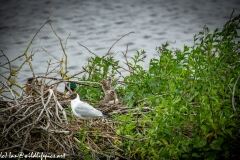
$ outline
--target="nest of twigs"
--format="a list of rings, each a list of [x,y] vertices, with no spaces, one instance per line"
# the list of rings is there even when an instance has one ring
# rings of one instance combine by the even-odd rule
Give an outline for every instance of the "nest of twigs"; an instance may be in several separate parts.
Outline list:
[[[92,158],[98,158],[105,157],[109,159],[114,159],[117,157],[121,157],[121,150],[115,145],[116,141],[114,122],[109,119],[100,119],[90,120],[85,122],[76,118],[72,115],[71,111],[67,109],[70,104],[70,102],[66,100],[68,94],[61,92],[56,89],[59,81],[50,86],[42,85],[37,85],[35,80],[30,80],[21,94],[20,98],[16,99],[13,94],[14,100],[10,101],[0,97],[0,124],[1,136],[0,141],[1,147],[0,152],[17,153],[21,152],[25,153],[34,152],[39,152],[57,154],[64,154],[65,157],[70,157],[80,159],[84,158],[87,155],[91,155]],[[119,104],[114,104],[112,105],[100,105],[101,106],[100,110],[109,112],[110,114],[112,110],[119,112],[126,112],[127,108]],[[11,89],[6,83],[2,83],[11,93]]]
[[[52,26],[50,16],[47,21],[41,26],[31,40],[24,53],[11,61],[4,52],[0,50],[1,56],[5,58],[5,62],[0,67],[10,75],[0,73],[0,77],[4,79],[5,83],[0,80],[0,93],[10,93],[12,99],[0,94],[0,152],[10,153],[14,154],[35,152],[45,153],[53,155],[60,154],[64,158],[68,157],[76,159],[82,159],[91,158],[98,159],[103,158],[112,159],[119,158],[127,159],[124,155],[122,150],[115,144],[122,141],[120,137],[116,136],[115,123],[112,117],[103,120],[99,119],[90,120],[85,123],[81,120],[76,119],[68,108],[71,103],[66,100],[67,94],[58,90],[59,83],[68,83],[73,82],[77,84],[82,84],[78,81],[73,81],[69,79],[76,78],[81,74],[85,74],[90,77],[93,70],[82,66],[83,70],[69,76],[68,63],[68,57],[65,51],[68,39],[70,35],[66,38],[65,45]],[[59,41],[63,54],[61,59],[48,51],[42,46],[42,50],[51,57],[47,64],[45,76],[35,76],[34,69],[32,63],[34,55],[38,53],[38,49],[29,53],[30,47],[38,34],[46,24],[49,24],[53,32]],[[107,112],[108,115],[119,114],[123,114],[128,112],[129,108],[122,105],[117,98],[116,92],[109,81],[105,89],[102,85],[105,96],[102,103],[95,107],[103,112]],[[24,65],[28,65],[32,73],[33,77],[28,79],[25,88],[18,84],[16,80],[18,74]],[[131,73],[129,65],[129,70],[110,61],[104,60],[110,64],[123,79],[124,77],[117,68],[123,69]],[[26,57],[17,69],[12,68],[13,62],[22,57]],[[105,56],[109,56],[110,52],[114,45],[124,37],[135,32],[129,32],[117,40],[109,49]],[[92,52],[82,44],[78,43],[96,57],[100,57]],[[127,58],[128,45],[125,52],[122,52],[128,64]],[[21,89],[21,95],[13,88],[15,87]],[[92,84],[101,86],[100,82],[89,82]],[[53,84],[45,83],[46,79],[51,80]],[[88,61],[87,67],[95,63]],[[61,79],[51,78],[61,76]],[[41,78],[41,84],[36,80]],[[68,88],[68,94],[72,90]],[[20,98],[15,98],[16,94]]]

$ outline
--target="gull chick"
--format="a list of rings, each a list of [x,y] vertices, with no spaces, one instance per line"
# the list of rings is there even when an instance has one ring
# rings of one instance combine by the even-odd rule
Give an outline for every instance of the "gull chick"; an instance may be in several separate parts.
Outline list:
[[[40,87],[38,84],[38,80],[34,78],[29,78],[28,77],[27,82],[25,85],[26,88],[25,91],[27,95],[32,95],[30,94],[36,95],[33,91],[37,92],[35,91],[41,88]]]
[[[112,78],[110,77],[109,76],[108,81],[104,80],[101,81],[102,88],[104,92],[104,93],[108,90],[112,90],[113,89],[112,84]]]
[[[107,102],[114,101],[115,104],[115,100],[117,102],[118,101],[116,93],[114,90],[107,90],[105,93],[105,101]]]
[[[101,85],[105,95],[104,100],[106,103],[113,104],[118,103],[117,95],[114,88],[112,86],[112,79],[110,76],[108,79],[108,83],[106,80],[102,80],[101,83]]]
[[[101,81],[102,88],[105,94],[106,92],[106,91],[111,89],[111,86],[108,84],[110,83],[108,83],[104,80]]]
[[[96,109],[89,104],[84,102],[80,101],[79,95],[75,92],[72,92],[69,97],[70,100],[71,98],[71,106],[73,114],[77,117],[85,120],[86,119],[91,119],[99,117],[103,117],[104,116],[102,112]]]

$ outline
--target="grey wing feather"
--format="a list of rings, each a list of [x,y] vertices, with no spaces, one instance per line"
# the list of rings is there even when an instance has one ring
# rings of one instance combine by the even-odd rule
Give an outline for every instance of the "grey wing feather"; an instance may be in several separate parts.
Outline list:
[[[94,108],[90,105],[86,103],[82,103],[78,105],[75,109],[76,113],[81,115],[83,117],[94,117],[103,116],[102,112]]]

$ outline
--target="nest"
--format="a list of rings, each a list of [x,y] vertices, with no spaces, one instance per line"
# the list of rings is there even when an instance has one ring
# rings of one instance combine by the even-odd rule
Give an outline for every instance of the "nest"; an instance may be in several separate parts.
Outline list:
[[[116,134],[115,128],[116,124],[111,117],[102,121],[98,119],[87,121],[87,124],[83,123],[83,120],[79,120],[74,117],[69,109],[69,101],[66,101],[66,94],[57,90],[57,86],[61,83],[73,82],[77,84],[85,85],[85,81],[72,81],[68,80],[76,77],[81,74],[91,75],[92,71],[99,67],[103,69],[101,66],[95,65],[95,63],[88,61],[86,67],[82,66],[83,70],[69,76],[68,73],[68,57],[65,50],[69,35],[65,42],[65,48],[62,40],[52,26],[50,17],[49,17],[32,38],[31,41],[23,54],[10,61],[5,53],[1,51],[1,57],[4,57],[6,62],[0,65],[0,68],[10,75],[0,74],[0,75],[6,82],[4,83],[0,81],[0,93],[10,93],[14,97],[10,100],[5,95],[0,95],[0,153],[5,152],[18,154],[20,152],[26,153],[33,152],[39,152],[53,154],[63,154],[68,157],[76,159],[84,159],[89,158],[99,159],[103,157],[109,159],[121,158],[126,159],[122,150],[117,147],[116,143],[122,140]],[[63,58],[59,59],[44,48],[41,49],[50,56],[47,64],[45,76],[35,76],[34,69],[32,63],[34,55],[39,51],[29,53],[29,49],[37,35],[46,24],[49,24],[53,32],[59,40],[63,53]],[[102,104],[98,105],[98,109],[111,115],[116,114],[123,114],[128,112],[129,108],[124,106],[118,101],[116,92],[109,80],[104,91],[105,96]],[[33,77],[28,79],[24,91],[21,85],[18,84],[16,80],[18,74],[22,69],[24,65],[28,65],[32,73]],[[118,69],[123,69],[131,73],[129,65],[129,70],[110,60],[104,58],[104,62],[108,62],[116,71],[120,77],[125,78]],[[14,61],[24,56],[25,58],[21,65],[16,69],[12,68]],[[108,56],[114,45],[124,37],[135,32],[129,32],[118,39],[109,49],[105,56]],[[122,52],[125,59],[128,65],[127,57],[128,47],[126,47],[126,52]],[[83,45],[78,43],[96,57],[101,58]],[[46,79],[51,79],[52,85],[44,84]],[[102,85],[97,82],[88,82],[92,85]],[[21,95],[13,88],[21,88]],[[36,80],[41,78],[41,84]],[[71,90],[68,86],[67,90],[71,92]],[[16,94],[20,98],[15,98]],[[94,69],[88,69],[93,66]],[[55,78],[61,76],[61,79]]]
[[[66,100],[67,95],[65,93],[61,92],[56,89],[58,82],[57,82],[50,86],[42,85],[37,85],[36,81],[30,79],[27,84],[25,89],[21,94],[20,98],[9,101],[0,97],[0,125],[1,135],[0,141],[1,147],[0,152],[6,152],[17,153],[21,152],[26,153],[33,152],[37,152],[57,154],[63,154],[67,157],[80,159],[84,159],[86,155],[91,155],[92,158],[100,158],[105,157],[109,159],[114,159],[117,157],[121,157],[122,150],[116,146],[117,140],[114,122],[110,119],[98,119],[87,121],[85,122],[74,117],[69,109],[70,102]],[[119,104],[115,104],[111,105],[100,105],[100,110],[110,113],[114,110],[119,113],[121,112],[126,112],[127,108]],[[6,86],[11,93],[11,88],[5,83],[5,88]]]

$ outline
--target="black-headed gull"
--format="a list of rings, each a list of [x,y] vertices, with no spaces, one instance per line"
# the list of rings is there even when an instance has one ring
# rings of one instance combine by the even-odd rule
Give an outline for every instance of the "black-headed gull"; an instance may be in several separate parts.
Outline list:
[[[80,101],[80,97],[79,96],[76,92],[72,92],[69,97],[69,98],[71,101],[71,105],[72,111],[76,117],[78,117],[85,120],[87,119],[91,119],[99,117],[103,117],[104,116],[102,112],[96,109],[89,104],[84,102]]]

